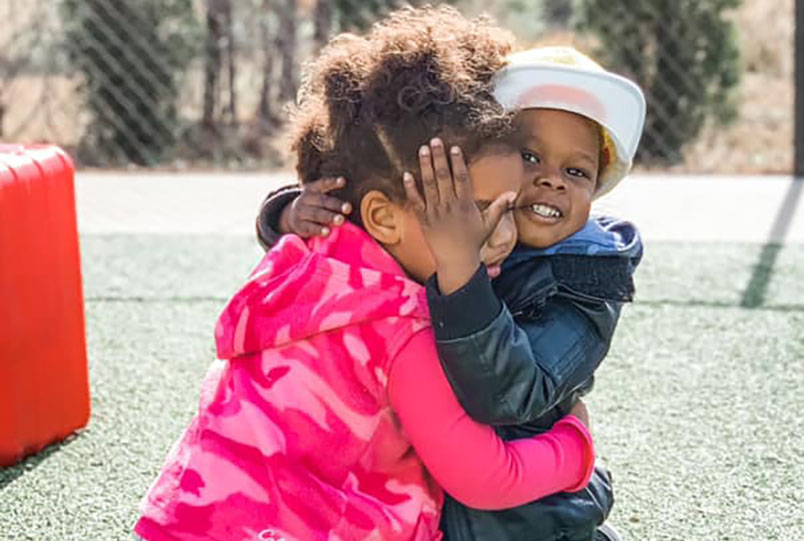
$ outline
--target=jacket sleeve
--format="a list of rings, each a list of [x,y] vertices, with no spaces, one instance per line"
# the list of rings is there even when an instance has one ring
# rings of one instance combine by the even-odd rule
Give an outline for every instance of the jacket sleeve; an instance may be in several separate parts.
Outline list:
[[[552,295],[544,297],[538,319],[519,318],[517,323],[508,309],[494,294],[483,265],[463,288],[447,296],[439,295],[436,281],[432,279],[427,283],[428,298],[442,367],[460,403],[472,418],[483,423],[495,425],[518,425],[535,420],[569,397],[587,382],[606,354],[619,316],[621,304],[572,295]]]
[[[279,230],[279,222],[281,214],[285,207],[293,201],[302,191],[300,187],[294,184],[282,187],[268,194],[261,205],[259,213],[256,220],[256,232],[258,241],[264,250],[268,251],[273,245],[277,243],[282,234]]]
[[[389,374],[388,391],[391,404],[417,454],[438,483],[458,501],[478,509],[504,509],[524,504],[558,492],[579,490],[587,485],[594,469],[594,449],[591,437],[585,426],[573,416],[566,416],[549,431],[534,437],[504,442],[491,427],[474,422],[459,405],[439,365],[431,331],[427,328],[412,337],[396,356]]]

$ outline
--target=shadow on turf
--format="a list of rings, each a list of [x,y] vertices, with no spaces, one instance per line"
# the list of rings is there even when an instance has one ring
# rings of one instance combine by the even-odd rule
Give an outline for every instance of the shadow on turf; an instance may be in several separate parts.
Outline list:
[[[712,301],[689,299],[691,300],[663,299],[654,299],[650,300],[636,300],[635,304],[658,307],[663,306],[692,307],[717,308],[746,308],[740,304],[727,301]],[[760,304],[755,306],[751,306],[750,309],[774,312],[804,312],[804,304],[772,305]]]
[[[758,261],[754,268],[751,278],[743,294],[740,305],[741,307],[751,309],[763,307],[765,300],[768,286],[773,275],[776,260],[786,238],[804,187],[804,179],[798,177],[792,181],[777,215],[769,236],[768,242],[763,245]]]
[[[68,445],[77,440],[82,436],[81,432],[69,436],[66,440],[53,444],[36,454],[26,458],[17,464],[4,468],[0,468],[0,491],[20,477],[34,470],[41,464],[46,461],[49,457]]]
[[[743,294],[740,304],[741,307],[750,309],[759,308],[763,306],[766,299],[767,289],[773,275],[774,269],[778,255],[782,248],[782,245],[777,243],[770,243],[763,245],[758,261],[754,267],[751,278]]]

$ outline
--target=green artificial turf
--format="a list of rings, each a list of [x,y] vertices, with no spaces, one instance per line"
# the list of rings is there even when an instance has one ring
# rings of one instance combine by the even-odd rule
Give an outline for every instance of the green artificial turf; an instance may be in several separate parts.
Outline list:
[[[626,308],[610,354],[600,370],[589,403],[600,459],[613,470],[617,500],[612,519],[629,540],[790,540],[804,538],[804,482],[801,475],[804,453],[804,295],[804,246],[658,243],[649,245],[637,278],[639,302]],[[83,236],[82,242],[93,409],[90,427],[67,441],[0,473],[0,540],[129,540],[138,502],[157,473],[168,448],[195,411],[199,381],[214,355],[212,330],[219,311],[261,254],[251,237],[136,236]]]

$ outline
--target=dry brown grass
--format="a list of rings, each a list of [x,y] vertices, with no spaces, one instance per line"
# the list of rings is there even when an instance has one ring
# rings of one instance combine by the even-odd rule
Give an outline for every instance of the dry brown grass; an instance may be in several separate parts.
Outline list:
[[[8,106],[3,119],[3,140],[26,143],[33,142],[54,142],[67,148],[73,148],[78,142],[88,119],[81,109],[77,88],[81,80],[64,76],[53,76],[26,75],[17,77],[6,86],[3,97]]]
[[[680,171],[714,173],[791,173],[793,161],[793,128],[794,86],[793,64],[794,46],[794,0],[744,0],[744,4],[734,16],[739,29],[742,60],[744,71],[739,93],[739,107],[738,118],[731,126],[718,128],[708,127],[700,139],[687,150],[685,164],[673,169]]]

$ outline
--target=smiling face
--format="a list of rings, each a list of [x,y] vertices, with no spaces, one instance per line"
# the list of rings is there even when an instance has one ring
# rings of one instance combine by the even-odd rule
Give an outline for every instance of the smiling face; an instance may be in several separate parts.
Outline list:
[[[525,180],[516,204],[515,217],[521,243],[535,248],[546,248],[568,237],[583,228],[589,217],[598,176],[600,159],[600,131],[598,125],[589,119],[570,112],[548,109],[526,109],[518,115],[521,133],[521,155],[525,163]]]

